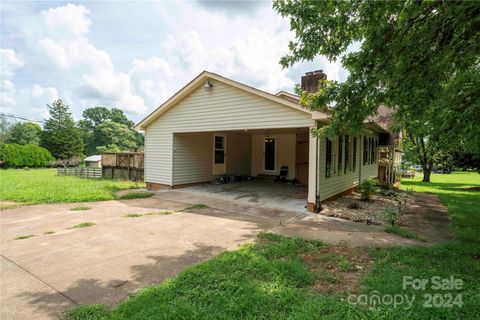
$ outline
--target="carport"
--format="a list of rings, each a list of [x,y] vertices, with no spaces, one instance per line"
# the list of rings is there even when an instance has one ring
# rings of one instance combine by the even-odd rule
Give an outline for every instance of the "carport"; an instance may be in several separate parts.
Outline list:
[[[288,171],[286,178],[290,181],[296,180],[297,184],[308,185],[308,153],[309,139],[308,128],[274,128],[268,129],[203,132],[173,133],[173,187],[214,181],[216,177],[225,175],[244,178],[253,177],[258,177],[272,180],[279,176],[282,167],[286,167]]]

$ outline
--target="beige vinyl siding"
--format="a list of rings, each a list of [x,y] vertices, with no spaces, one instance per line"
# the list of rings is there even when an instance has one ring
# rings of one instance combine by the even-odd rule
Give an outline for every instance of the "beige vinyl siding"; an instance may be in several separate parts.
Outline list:
[[[174,165],[172,161],[173,137],[172,133],[207,132],[251,129],[308,127],[313,124],[311,114],[282,105],[267,99],[217,81],[212,81],[213,86],[209,92],[204,91],[202,84],[188,96],[171,109],[166,112],[147,127],[145,134],[146,138],[145,151],[145,181],[170,185],[174,182],[200,179],[195,167],[184,167],[180,179],[174,179],[172,173]],[[175,174],[181,174],[176,169]]]
[[[212,177],[213,149],[213,135],[210,133],[174,133],[173,164],[173,184],[175,185],[192,183],[210,181]]]
[[[327,178],[325,177],[326,153],[326,138],[319,138],[319,151],[318,164],[319,168],[318,179],[318,191],[320,195],[321,201],[327,200],[329,198],[354,187],[359,184],[360,172],[362,181],[370,177],[377,177],[378,173],[378,163],[363,166],[363,135],[358,135],[357,138],[356,164],[355,171],[347,171],[346,175],[343,172],[343,164],[342,167],[342,173],[338,175],[338,161],[334,163],[336,173]],[[337,153],[337,141],[334,139],[333,148],[334,152]],[[366,135],[370,137],[377,137],[374,135]],[[345,150],[343,150],[343,156],[345,156]]]
[[[369,178],[374,178],[378,176],[378,162],[376,163],[364,166],[362,166],[362,181]]]
[[[151,182],[169,185],[172,185],[172,133],[162,128],[159,122],[155,122],[145,130],[144,165],[144,178],[146,182]]]
[[[250,175],[251,171],[251,164],[252,138],[250,134],[246,134],[228,133],[226,136],[227,145],[226,158],[226,170],[228,174],[241,175]]]
[[[356,167],[355,171],[348,171],[344,174],[338,175],[338,164],[336,160],[333,164],[335,167],[335,174],[327,178],[325,177],[326,153],[326,138],[319,138],[319,159],[318,188],[318,193],[319,191],[321,202],[337,194],[347,190],[357,185],[359,180],[359,167],[360,163],[359,158],[360,154],[360,149],[357,141],[357,150]],[[337,142],[334,140],[333,147],[333,152],[337,154]],[[345,151],[343,149],[343,155],[345,155]]]
[[[271,175],[278,175],[280,171],[280,166],[288,166],[288,174],[287,179],[295,179],[295,168],[296,134],[276,134],[273,132],[269,135],[252,135],[252,176],[256,176],[260,174]],[[276,148],[275,171],[264,171],[264,141],[265,137],[276,137]]]
[[[213,88],[207,92],[201,86],[160,117],[156,122],[161,122],[168,125],[169,129],[174,132],[188,132],[257,129],[266,128],[284,128],[307,127],[313,123],[310,114],[285,106],[219,82],[213,81]]]

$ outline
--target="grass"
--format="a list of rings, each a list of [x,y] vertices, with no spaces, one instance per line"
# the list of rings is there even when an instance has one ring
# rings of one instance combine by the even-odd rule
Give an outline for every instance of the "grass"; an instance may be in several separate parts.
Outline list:
[[[76,225],[71,228],[83,228],[90,227],[96,225],[94,222],[83,222],[81,223]]]
[[[143,289],[112,310],[97,305],[85,306],[75,309],[66,315],[66,319],[241,319],[285,319],[289,316],[293,319],[309,319],[313,315],[323,314],[332,318],[339,318],[346,314],[368,315],[368,310],[349,305],[334,295],[330,296],[317,294],[314,288],[318,281],[322,281],[320,275],[327,271],[313,269],[326,246],[319,241],[309,241],[299,238],[290,238],[269,234],[261,234],[256,243],[244,245],[238,250],[225,252],[206,262],[192,266],[173,279],[168,280],[157,286]],[[336,281],[342,281],[338,274]]]
[[[42,234],[47,235],[55,234],[55,232],[53,231],[46,231]]]
[[[20,206],[19,204],[0,204],[0,211],[9,210],[7,209],[12,209],[16,208]]]
[[[90,210],[91,208],[92,207],[84,206],[78,206],[71,208],[70,211],[81,211]]]
[[[33,235],[20,235],[22,236],[18,236],[14,239],[16,240],[20,240],[27,239],[35,236]]]
[[[156,286],[143,289],[111,310],[99,305],[82,306],[68,313],[65,319],[282,319],[474,319],[480,316],[480,217],[480,192],[466,189],[480,185],[479,175],[475,173],[456,173],[449,175],[432,175],[432,183],[428,184],[416,180],[404,182],[402,187],[438,194],[442,202],[447,206],[455,227],[455,242],[424,247],[396,247],[384,249],[355,249],[338,246],[329,246],[317,241],[283,237],[271,234],[260,234],[256,242],[242,246],[239,250],[225,252],[205,262],[191,266],[175,277]],[[406,305],[383,305],[379,308],[370,308],[348,303],[347,290],[358,294],[379,295],[400,295],[416,296],[410,309],[405,309]],[[433,290],[430,285],[425,291],[418,291],[409,287],[402,289],[403,276],[410,276],[417,279],[430,279],[435,276],[447,279],[452,276],[463,281],[463,288],[459,290]],[[462,294],[463,307],[444,308],[440,307],[424,308],[425,294]]]
[[[154,211],[143,214],[145,215],[170,215],[176,213],[175,211],[171,210],[162,210],[158,211]]]
[[[116,197],[117,200],[126,200],[144,198],[148,198],[154,195],[154,193],[145,191],[146,192],[132,192],[119,196]]]
[[[143,214],[137,213],[130,213],[128,214],[127,214],[123,217],[136,218],[134,217],[139,217],[143,216]]]
[[[209,206],[204,204],[198,203],[200,204],[195,204],[191,206],[184,209],[185,210],[194,209],[198,209],[209,208]]]
[[[144,213],[130,213],[125,215],[124,217],[134,218],[143,216],[158,215],[169,215],[177,212],[170,210],[161,210],[159,211],[155,211]]]
[[[0,170],[0,182],[2,191],[0,194],[0,200],[5,201],[13,201],[28,204],[55,203],[84,202],[98,201],[115,199],[115,193],[121,190],[144,187],[144,183],[138,183],[130,181],[111,180],[103,179],[89,179],[67,176],[58,176],[56,169],[43,169],[21,170],[9,169],[7,170]]]
[[[419,241],[426,242],[426,239],[420,236],[401,227],[397,225],[393,225],[395,226],[389,226],[385,227],[385,232],[395,234],[405,238]]]

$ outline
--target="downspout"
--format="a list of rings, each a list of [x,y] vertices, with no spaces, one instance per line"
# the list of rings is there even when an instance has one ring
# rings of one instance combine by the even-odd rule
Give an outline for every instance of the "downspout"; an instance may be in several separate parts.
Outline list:
[[[319,192],[319,188],[320,184],[318,179],[320,175],[319,171],[320,165],[319,167],[320,156],[319,158],[320,150],[320,140],[318,136],[317,135],[316,142],[316,155],[315,160],[316,158],[315,167],[315,184],[316,188],[315,193],[315,213],[320,213],[318,212],[322,211],[320,194]],[[318,132],[319,127],[318,125],[318,121],[316,121],[316,126]]]

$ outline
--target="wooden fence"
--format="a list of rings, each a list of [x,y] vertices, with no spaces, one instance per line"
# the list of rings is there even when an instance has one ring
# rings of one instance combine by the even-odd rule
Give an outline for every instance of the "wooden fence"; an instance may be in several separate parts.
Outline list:
[[[144,154],[140,152],[125,152],[121,153],[106,153],[102,154],[102,169],[104,178],[121,179],[125,179],[135,181],[143,181],[144,177]]]
[[[102,170],[101,168],[81,167],[68,167],[60,168],[60,166],[57,170],[59,176],[75,176],[87,178],[102,178]]]

